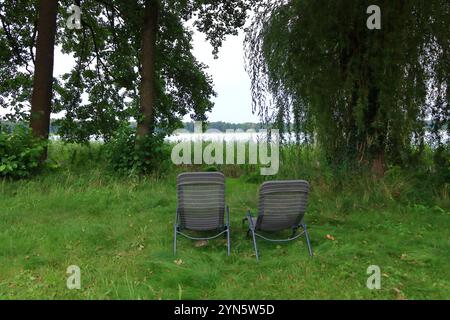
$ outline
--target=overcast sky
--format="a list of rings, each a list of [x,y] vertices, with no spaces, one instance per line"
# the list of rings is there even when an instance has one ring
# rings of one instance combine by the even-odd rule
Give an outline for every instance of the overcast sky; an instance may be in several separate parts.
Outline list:
[[[213,58],[211,45],[205,41],[204,34],[194,31],[194,54],[200,62],[202,62],[208,66],[207,73],[212,76],[215,91],[217,92],[217,96],[214,100],[215,106],[211,113],[208,114],[209,121],[220,121],[236,123],[249,122],[259,122],[257,115],[252,115],[251,108],[250,81],[244,67],[244,51],[243,47],[244,33],[242,32],[237,36],[230,36],[224,41],[223,46],[220,50],[218,59]],[[55,56],[55,77],[70,71],[75,61],[69,56],[62,55],[57,49]],[[190,121],[190,117],[186,117],[185,121]]]
[[[212,55],[212,47],[206,42],[203,34],[196,32],[194,34],[194,54],[198,60],[209,66],[207,71],[213,78],[215,90],[218,94],[215,100],[215,106],[209,117],[210,121],[241,122],[258,122],[258,116],[252,114],[251,109],[250,79],[244,68],[244,51],[243,47],[244,35],[242,31],[238,36],[229,36],[220,50],[218,59],[214,59]]]

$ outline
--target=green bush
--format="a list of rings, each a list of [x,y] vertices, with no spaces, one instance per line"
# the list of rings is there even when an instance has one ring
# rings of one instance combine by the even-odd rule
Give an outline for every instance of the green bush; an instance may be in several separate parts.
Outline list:
[[[8,132],[5,130],[0,130],[0,177],[16,178],[25,178],[29,177],[35,173],[41,168],[43,163],[40,159],[46,145],[46,142],[38,140],[32,136],[31,131],[27,128],[19,126],[16,126],[12,132]]]
[[[120,174],[133,175],[139,175],[151,173],[160,173],[166,171],[170,157],[170,152],[167,148],[167,144],[165,144],[163,136],[157,134],[143,138],[138,139],[133,129],[128,126],[123,126],[115,132],[111,140],[106,143],[106,154],[110,167],[116,172]]]

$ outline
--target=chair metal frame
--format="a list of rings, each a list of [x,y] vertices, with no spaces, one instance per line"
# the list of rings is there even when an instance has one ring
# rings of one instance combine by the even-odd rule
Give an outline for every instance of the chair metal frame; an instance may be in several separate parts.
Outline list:
[[[243,219],[243,224],[245,221],[249,221],[249,228],[247,232],[247,238],[251,232],[256,259],[259,261],[259,251],[257,245],[257,240],[256,242],[257,237],[270,242],[279,243],[289,242],[297,239],[303,235],[305,235],[306,240],[309,254],[313,258],[313,253],[312,248],[310,243],[310,239],[306,224],[302,223],[292,228],[292,234],[289,238],[285,239],[274,239],[268,238],[256,232],[255,226],[253,223],[253,217],[249,209],[247,212],[247,217]],[[303,229],[299,234],[297,232],[299,228]]]
[[[189,239],[197,241],[206,240],[211,240],[217,238],[223,234],[226,233],[227,239],[227,255],[230,256],[230,248],[231,244],[230,239],[230,227],[229,208],[230,207],[226,206],[226,222],[224,225],[223,231],[219,229],[219,233],[213,236],[209,237],[194,237],[187,234],[181,231],[179,224],[179,211],[177,207],[176,214],[176,222],[174,225],[174,236],[173,245],[174,255],[176,254],[177,248],[177,236],[178,234],[183,236]]]
[[[253,245],[257,261],[259,261],[259,252],[257,244],[257,237],[267,241],[277,243],[289,242],[295,240],[304,235],[306,239],[308,251],[310,256],[313,257],[313,253],[312,248],[310,243],[310,239],[306,224],[304,222],[304,215],[299,223],[291,227],[292,233],[290,237],[286,239],[272,239],[265,236],[257,232],[258,230],[256,226],[258,224],[258,220],[262,219],[265,216],[259,212],[257,217],[253,217],[250,210],[248,210],[246,216],[242,222],[244,225],[247,220],[249,224],[247,233],[247,237],[252,235]],[[300,233],[296,232],[301,228],[303,229]],[[261,201],[261,193],[259,196]],[[263,228],[259,230],[264,231]],[[281,229],[277,231],[282,231]]]

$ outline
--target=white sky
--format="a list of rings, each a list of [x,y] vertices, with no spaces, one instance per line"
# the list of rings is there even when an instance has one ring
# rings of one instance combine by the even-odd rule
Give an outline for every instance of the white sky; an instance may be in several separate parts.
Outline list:
[[[212,48],[209,43],[205,41],[204,35],[198,32],[194,32],[194,54],[198,60],[209,66],[207,71],[212,77],[217,96],[214,100],[215,106],[209,117],[209,121],[220,121],[236,123],[249,122],[259,122],[258,116],[252,114],[251,105],[250,79],[244,68],[244,33],[241,31],[238,36],[228,36],[220,49],[218,59],[214,59],[212,55]]]
[[[217,96],[214,100],[215,106],[211,113],[208,114],[208,121],[221,121],[234,123],[253,122],[259,122],[258,116],[252,114],[251,107],[250,80],[244,68],[244,34],[242,30],[238,36],[229,36],[220,48],[218,60],[213,58],[211,45],[205,40],[205,36],[201,33],[194,31],[193,41],[193,52],[197,59],[208,66],[207,73],[212,76],[214,86]],[[55,56],[55,64],[54,75],[58,76],[70,71],[74,64],[74,60],[70,56],[62,55],[60,51],[56,49]],[[188,115],[184,121],[191,121]]]

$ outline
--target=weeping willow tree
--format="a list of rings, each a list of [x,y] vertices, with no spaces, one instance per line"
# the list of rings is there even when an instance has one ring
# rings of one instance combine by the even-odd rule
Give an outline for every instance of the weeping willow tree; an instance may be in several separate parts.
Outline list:
[[[330,160],[336,162],[347,160],[370,165],[375,174],[383,174],[386,161],[401,161],[407,153],[422,150],[427,142],[427,130],[431,132],[431,140],[434,145],[443,146],[442,130],[447,130],[450,117],[449,105],[450,39],[450,3],[446,0],[421,1],[411,0],[378,0],[377,4],[381,10],[381,29],[370,30],[366,23],[370,15],[366,13],[373,1],[336,0],[290,0],[261,3],[247,34],[246,45],[246,66],[252,81],[253,106],[264,120],[274,122],[287,132],[294,131],[297,137],[315,138],[325,151]]]

